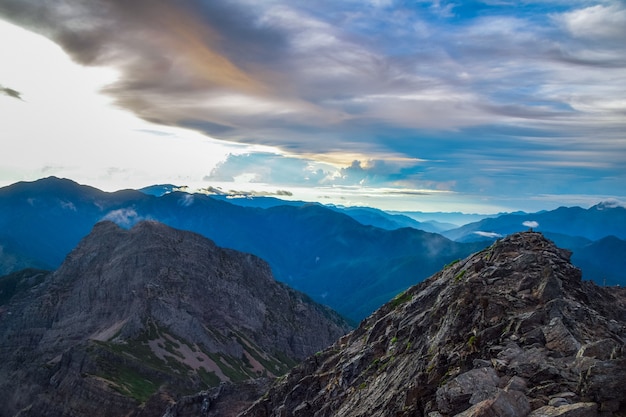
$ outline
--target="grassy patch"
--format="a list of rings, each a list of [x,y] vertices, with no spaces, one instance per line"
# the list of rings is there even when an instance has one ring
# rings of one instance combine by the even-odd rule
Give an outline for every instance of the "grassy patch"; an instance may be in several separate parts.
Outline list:
[[[220,385],[221,381],[219,377],[213,372],[208,371],[203,368],[199,368],[198,370],[198,374],[202,381],[209,387],[215,387]]]
[[[111,387],[121,394],[133,398],[142,404],[155,393],[163,382],[160,380],[153,380],[147,378],[135,369],[122,363],[114,363],[110,361],[99,360],[99,364],[100,372],[96,375],[111,382]]]
[[[268,355],[262,355],[259,348],[249,339],[239,332],[236,332],[236,338],[240,345],[257,361],[266,369],[276,375],[282,375],[288,371],[297,364],[297,362],[282,352],[274,352],[273,357]]]
[[[412,298],[412,294],[408,293],[408,291],[406,291],[398,295],[393,299],[392,299],[390,303],[392,308],[396,308],[401,305],[411,300]]]
[[[467,345],[471,348],[475,346],[476,342],[477,339],[475,335],[471,335],[468,340]]]
[[[460,262],[460,259],[457,259],[445,265],[444,266],[443,268],[444,270],[447,269]]]

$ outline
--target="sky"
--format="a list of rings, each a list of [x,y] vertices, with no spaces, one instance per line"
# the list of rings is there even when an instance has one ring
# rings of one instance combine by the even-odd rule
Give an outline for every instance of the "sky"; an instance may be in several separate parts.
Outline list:
[[[256,193],[324,203],[372,206],[390,210],[492,213],[521,210],[530,211],[576,205],[587,207],[606,199],[626,201],[626,4],[623,0],[518,0],[449,1],[403,0],[262,0],[0,0],[0,186],[55,175],[110,191],[162,183]]]

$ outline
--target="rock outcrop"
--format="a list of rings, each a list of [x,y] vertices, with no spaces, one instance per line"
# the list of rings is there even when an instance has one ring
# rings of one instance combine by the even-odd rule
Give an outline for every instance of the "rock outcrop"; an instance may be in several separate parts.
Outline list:
[[[581,271],[569,264],[570,253],[557,247],[538,233],[526,232],[506,237],[485,250],[448,266],[424,282],[405,291],[362,322],[359,327],[322,352],[311,357],[274,383],[270,391],[241,415],[245,417],[407,416],[442,417],[475,417],[626,416],[626,294],[620,288],[602,288],[581,279]]]
[[[335,313],[273,279],[269,266],[255,256],[217,247],[213,242],[197,234],[176,230],[155,222],[141,222],[128,231],[110,222],[101,222],[69,255],[57,271],[29,281],[33,286],[18,291],[0,310],[0,387],[3,399],[0,416],[82,416],[161,415],[168,408],[172,415],[192,403],[193,394],[206,389],[207,413],[225,398],[239,403],[239,408],[230,407],[229,416],[241,410],[262,392],[270,378],[281,375],[302,359],[327,346],[349,330],[349,325]],[[256,378],[263,378],[251,385],[243,382]],[[248,387],[238,391],[234,386]]]

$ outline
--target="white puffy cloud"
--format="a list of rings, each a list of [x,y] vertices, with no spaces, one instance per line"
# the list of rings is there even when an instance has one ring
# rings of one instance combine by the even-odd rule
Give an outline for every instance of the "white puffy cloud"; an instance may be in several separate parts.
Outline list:
[[[124,208],[113,210],[107,213],[101,220],[107,220],[115,222],[119,226],[128,228],[140,221],[145,220],[145,218],[139,215],[134,208]]]
[[[626,5],[622,2],[614,2],[606,5],[600,4],[564,13],[555,18],[564,26],[574,37],[587,38],[612,39],[622,41],[626,38]]]
[[[530,228],[537,228],[539,225],[539,223],[535,221],[525,221],[521,224],[524,226]]]

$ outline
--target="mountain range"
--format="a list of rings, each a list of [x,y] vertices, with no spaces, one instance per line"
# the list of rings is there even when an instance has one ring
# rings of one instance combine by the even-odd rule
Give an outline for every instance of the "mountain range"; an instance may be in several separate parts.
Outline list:
[[[392,298],[348,334],[349,326],[338,314],[273,279],[269,265],[254,255],[220,247],[203,236],[149,220],[124,228],[107,219],[94,225],[54,272],[30,268],[0,278],[0,390],[3,400],[2,417],[110,417],[122,415],[136,417],[324,417],[329,416],[436,417],[625,417],[626,405],[626,288],[602,287],[582,279],[582,272],[570,262],[571,251],[559,248],[539,232],[514,233],[469,256],[453,261],[425,280]]]
[[[108,193],[67,180],[52,177],[36,181],[19,183],[0,189],[0,275],[28,267],[53,270],[59,266],[68,252],[101,220],[111,220],[126,228],[146,218],[177,228],[197,232],[215,241],[218,245],[254,254],[268,261],[277,280],[306,293],[316,301],[329,306],[355,322],[360,321],[386,301],[451,262],[483,248],[508,233],[529,229],[523,222],[537,222],[536,228],[562,247],[573,250],[572,262],[583,269],[583,278],[607,285],[626,284],[626,208],[606,203],[587,209],[572,207],[530,214],[522,213],[502,214],[458,227],[440,222],[417,221],[406,215],[369,208],[351,208],[281,200],[273,197],[256,197],[234,198],[224,195],[189,194],[172,185],[153,186],[141,191],[129,190]],[[437,230],[441,233],[427,232],[421,229]]]
[[[132,190],[108,193],[64,179],[49,178],[29,183],[19,183],[0,189],[0,245],[2,249],[4,274],[26,267],[53,269],[59,266],[68,252],[101,220],[111,220],[124,227],[129,227],[143,219],[155,220],[179,229],[194,231],[213,240],[217,245],[257,255],[269,263],[276,278],[355,321],[361,320],[387,300],[455,259],[462,258],[482,247],[484,243],[456,243],[442,236],[412,228],[386,230],[362,224],[345,214],[318,204],[284,205],[265,208],[245,207],[205,195],[171,192],[159,197]]]
[[[270,379],[283,374],[296,363],[327,346],[350,329],[347,322],[330,309],[274,280],[268,265],[256,256],[218,247],[211,241],[195,233],[177,230],[153,221],[142,221],[126,231],[108,220],[95,225],[93,229],[70,253],[58,269],[50,273],[28,269],[0,279],[6,296],[0,306],[0,388],[3,400],[0,416],[113,416],[150,414],[155,408],[159,415],[179,397],[221,387],[236,393],[249,392],[253,399],[260,395]]]
[[[444,236],[459,242],[480,241],[491,243],[497,239],[520,230],[520,225],[529,224],[536,230],[541,232],[560,246],[573,251],[572,262],[583,270],[583,277],[603,285],[626,285],[626,213],[626,208],[613,202],[602,202],[587,209],[576,207],[561,207],[554,210],[535,213],[522,213],[506,214],[467,224],[461,227],[443,232]]]

